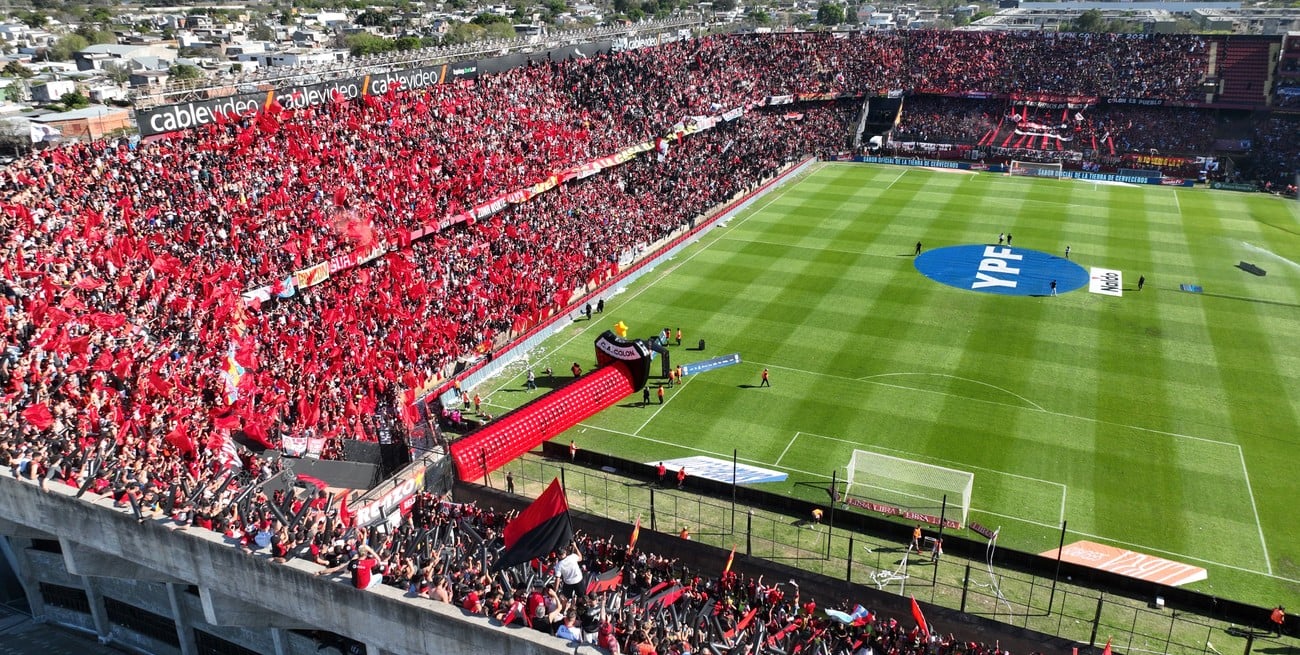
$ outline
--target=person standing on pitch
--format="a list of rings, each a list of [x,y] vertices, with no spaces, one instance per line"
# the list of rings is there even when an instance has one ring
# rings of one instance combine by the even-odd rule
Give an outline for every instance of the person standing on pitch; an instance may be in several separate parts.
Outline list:
[[[533,391],[537,389],[535,375],[531,367],[527,372],[526,387],[529,391]]]
[[[1065,258],[1068,260],[1070,257],[1071,248],[1068,244],[1065,248]]]
[[[1050,296],[1057,296],[1057,281],[1053,279],[1050,283]]]
[[[916,244],[915,249],[915,255],[919,255],[921,253],[922,249],[922,242],[918,241]]]
[[[759,387],[770,387],[769,372],[767,368],[764,368],[761,373],[761,379]]]
[[[1011,246],[1012,240],[1012,235],[1008,232],[1006,236],[1006,243],[1008,247]]]
[[[650,401],[650,391],[648,385],[643,387],[642,400],[642,408],[648,405]]]
[[[657,391],[658,401],[661,406],[664,402],[665,393],[662,383],[659,383]]]
[[[998,244],[1001,245],[1004,243],[1005,239],[1005,232],[1000,232],[998,236]]]
[[[1138,291],[1141,291],[1143,289],[1145,282],[1145,276],[1139,276],[1137,287]]]

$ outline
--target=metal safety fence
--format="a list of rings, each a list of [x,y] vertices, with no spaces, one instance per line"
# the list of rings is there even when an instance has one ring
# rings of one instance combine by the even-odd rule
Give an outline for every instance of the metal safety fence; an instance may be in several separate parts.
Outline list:
[[[995,549],[983,560],[940,554],[886,537],[833,526],[833,516],[826,522],[745,506],[732,501],[676,488],[672,474],[662,484],[530,454],[518,459],[486,480],[493,487],[513,486],[513,492],[535,498],[552,479],[561,478],[572,509],[630,524],[639,519],[643,528],[670,534],[688,533],[693,540],[827,576],[905,596],[1069,640],[1081,650],[1097,652],[1109,641],[1116,652],[1170,655],[1246,655],[1252,652],[1295,652],[1293,640],[1210,616],[1151,605],[1143,601],[1000,566]]]

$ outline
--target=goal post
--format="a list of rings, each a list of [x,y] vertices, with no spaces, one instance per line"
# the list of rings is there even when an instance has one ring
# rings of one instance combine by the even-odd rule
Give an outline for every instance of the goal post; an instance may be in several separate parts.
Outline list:
[[[879,453],[854,449],[848,466],[846,496],[867,500],[904,510],[939,516],[947,496],[947,518],[958,520],[961,525],[966,525],[974,477],[973,473]]]
[[[1012,160],[1008,167],[1008,175],[1017,176],[1045,177],[1058,179],[1062,177],[1063,165],[1059,162],[1053,163],[1027,162]]]

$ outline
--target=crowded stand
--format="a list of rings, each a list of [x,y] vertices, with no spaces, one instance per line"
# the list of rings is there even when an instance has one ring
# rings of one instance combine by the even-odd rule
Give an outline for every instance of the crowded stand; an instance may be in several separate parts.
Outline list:
[[[1256,155],[1257,177],[1264,182],[1266,190],[1285,194],[1294,197],[1296,193],[1297,177],[1300,173],[1300,139],[1296,138],[1300,131],[1300,118],[1295,116],[1273,115],[1258,124],[1254,134],[1254,143]]]
[[[690,570],[679,562],[637,549],[635,533],[627,540],[576,533],[572,544],[555,552],[496,572],[503,528],[515,515],[426,494],[420,494],[399,526],[381,531],[351,530],[323,512],[302,538],[285,540],[323,567],[317,575],[332,575],[348,569],[351,585],[365,589],[382,584],[404,591],[406,595],[448,604],[506,625],[518,625],[576,642],[593,643],[609,652],[672,655],[715,652],[808,652],[834,655],[930,653],[984,655],[999,652],[996,646],[959,640],[914,622],[882,617],[857,604],[838,599],[827,608],[802,593],[797,581],[767,581],[733,572],[729,562],[716,573]]]
[[[907,89],[936,94],[968,92],[1005,93],[1011,91],[1037,92],[1139,98],[1167,101],[1195,101],[1206,72],[1209,45],[1205,39],[1192,35],[1155,35],[1093,34],[973,31],[923,31],[907,33]]]
[[[891,137],[896,141],[977,145],[992,150],[1017,148],[1062,153],[1060,157],[1073,157],[1080,153],[1095,161],[1108,161],[1127,152],[1151,153],[1204,154],[1213,150],[1216,122],[1211,113],[1195,109],[1117,105],[1041,108],[1017,105],[1006,100],[983,100],[934,96],[910,96],[904,103],[901,120]],[[1032,141],[1033,148],[1025,148],[1025,144]]]
[[[0,293],[5,351],[0,359],[0,455],[16,477],[108,495],[143,519],[155,516],[225,533],[248,549],[315,560],[328,567],[371,559],[387,562],[386,582],[508,622],[537,609],[530,596],[484,575],[461,526],[471,527],[490,542],[503,517],[426,498],[395,536],[345,528],[346,505],[264,496],[258,486],[281,469],[283,461],[256,455],[290,436],[324,440],[321,457],[339,458],[344,439],[369,440],[420,420],[412,408],[415,390],[542,321],[664,240],[691,229],[699,217],[805,156],[844,151],[864,94],[914,88],[937,92],[1029,90],[1184,100],[1205,71],[1205,43],[1195,37],[1035,37],[957,32],[910,32],[889,34],[718,36],[566,62],[537,62],[492,76],[295,110],[278,106],[137,144],[111,139],[40,151],[0,171]],[[589,574],[624,569],[624,601],[675,579],[685,591],[673,625],[615,608],[600,616],[584,593],[563,598],[538,575],[548,633],[576,621],[604,647],[665,653],[699,652],[711,633],[691,620],[709,607],[724,633],[747,616],[785,650],[816,641],[829,653],[987,652],[983,646],[941,639],[927,645],[911,630],[864,615],[844,624],[806,609],[796,594],[742,578],[697,579],[650,555],[584,537],[577,541]],[[1139,107],[1087,109],[1084,130],[1105,131],[1123,147],[1172,149],[1204,139],[1206,126],[1176,110]],[[1005,119],[1006,103],[909,97],[899,134],[977,142]],[[654,149],[474,219],[440,226],[442,220],[634,145],[650,142]],[[293,283],[295,271],[343,253],[377,250],[384,254],[303,289]],[[1256,136],[1275,145],[1284,131]],[[413,538],[435,526],[442,537]]]

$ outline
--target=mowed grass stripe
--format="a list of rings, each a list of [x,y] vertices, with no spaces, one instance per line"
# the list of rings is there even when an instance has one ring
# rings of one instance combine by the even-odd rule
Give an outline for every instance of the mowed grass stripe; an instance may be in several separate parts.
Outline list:
[[[623,318],[642,337],[663,326],[685,326],[687,341],[708,337],[708,353],[673,352],[675,363],[740,351],[746,363],[692,378],[663,408],[614,407],[573,432],[580,444],[644,461],[707,452],[770,466],[779,458],[792,479],[772,489],[818,501],[832,469],[842,470],[855,444],[976,469],[976,520],[1002,526],[1006,545],[1033,551],[1054,548],[1061,501],[1055,481],[1069,486],[1066,516],[1075,535],[1209,566],[1212,578],[1196,588],[1262,603],[1297,595],[1294,584],[1249,572],[1265,570],[1235,442],[1245,449],[1274,564],[1294,562],[1300,552],[1289,516],[1288,464],[1297,455],[1293,387],[1300,358],[1283,347],[1300,329],[1289,305],[1298,285],[1280,272],[1293,235],[1268,224],[1293,219],[1256,196],[943,173],[886,167],[827,165],[695,245],[634,288],[626,305],[616,297],[593,329]],[[912,247],[995,242],[998,231],[1016,233],[1016,244],[1059,255],[1068,242],[1081,265],[1122,269],[1129,288],[1124,298],[1105,298],[1078,291],[1055,298],[1011,298],[965,292],[928,281],[912,268]],[[1223,359],[1245,360],[1251,349],[1266,353],[1272,377],[1252,394]],[[1266,279],[1249,276],[1232,266],[1248,252],[1270,260]],[[546,356],[590,361],[590,340],[584,337]],[[1249,305],[1252,323],[1238,333],[1231,310],[1217,306]],[[764,364],[773,367],[773,389],[752,389]],[[1175,291],[1180,281],[1206,285],[1204,296]],[[1132,289],[1139,273],[1150,281],[1141,295]],[[505,402],[524,402],[526,394],[505,394]]]

